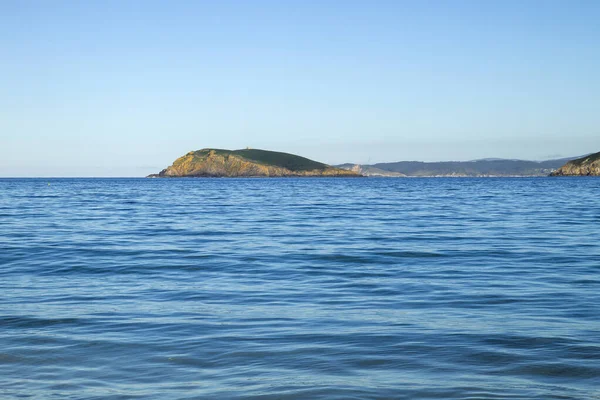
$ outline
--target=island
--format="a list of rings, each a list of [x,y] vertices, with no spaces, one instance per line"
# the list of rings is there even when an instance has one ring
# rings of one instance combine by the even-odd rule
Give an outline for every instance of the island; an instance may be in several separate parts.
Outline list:
[[[550,176],[600,176],[600,152],[591,154],[568,162],[564,165],[551,173]]]
[[[255,149],[229,150],[207,148],[190,152],[174,161],[172,165],[157,174],[147,176],[153,178],[200,177],[362,177],[360,173],[335,167],[299,156],[287,153]]]

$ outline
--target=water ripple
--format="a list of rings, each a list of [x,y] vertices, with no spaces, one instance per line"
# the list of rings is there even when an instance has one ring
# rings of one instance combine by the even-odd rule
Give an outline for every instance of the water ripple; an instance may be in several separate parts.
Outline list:
[[[287,179],[0,179],[0,398],[170,399],[231,398],[274,399],[600,399],[600,224],[600,180],[594,179]]]

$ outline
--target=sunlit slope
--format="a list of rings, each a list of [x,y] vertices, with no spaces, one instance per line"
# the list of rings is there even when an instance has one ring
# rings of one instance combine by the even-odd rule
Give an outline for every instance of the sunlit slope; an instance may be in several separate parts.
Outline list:
[[[172,165],[152,177],[274,177],[297,176],[348,177],[361,176],[354,172],[334,167],[299,156],[286,153],[255,149],[232,150],[214,149],[203,149],[190,152],[174,161]]]
[[[598,152],[587,156],[570,161],[552,173],[551,176],[600,176],[600,152]]]

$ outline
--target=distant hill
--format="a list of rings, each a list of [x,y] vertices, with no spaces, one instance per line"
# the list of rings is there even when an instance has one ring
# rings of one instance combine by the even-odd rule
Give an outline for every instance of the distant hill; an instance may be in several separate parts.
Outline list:
[[[353,171],[361,174],[365,176],[371,176],[375,177],[379,176],[386,177],[405,177],[406,175],[398,172],[394,172],[385,170],[369,165],[364,165],[345,163],[347,164],[336,165],[336,167]]]
[[[489,177],[496,176],[500,177],[521,176],[547,176],[572,158],[567,158],[543,161],[512,160],[506,159],[489,158],[485,159],[469,161],[427,162],[413,161],[404,161],[388,163],[380,163],[369,165],[342,164],[338,167],[349,169],[353,168],[367,176],[398,176],[421,177]]]
[[[355,177],[361,175],[352,171],[337,168],[299,156],[286,153],[255,149],[232,150],[214,149],[208,148],[190,152],[174,161],[172,165],[158,173],[148,176],[161,178],[176,177],[282,177],[286,176]]]
[[[551,176],[600,176],[600,152],[592,154],[573,160],[567,162],[567,163],[551,173]]]

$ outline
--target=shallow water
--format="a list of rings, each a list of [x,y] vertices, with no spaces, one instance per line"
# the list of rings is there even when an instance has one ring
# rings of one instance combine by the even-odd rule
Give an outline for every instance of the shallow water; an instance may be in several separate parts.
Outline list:
[[[600,178],[480,179],[0,179],[0,398],[163,399],[243,398],[286,399],[600,399]]]

